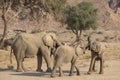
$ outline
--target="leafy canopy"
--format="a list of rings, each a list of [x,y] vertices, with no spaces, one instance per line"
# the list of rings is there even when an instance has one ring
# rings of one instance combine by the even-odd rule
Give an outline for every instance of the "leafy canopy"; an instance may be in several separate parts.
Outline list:
[[[98,9],[94,9],[93,4],[89,2],[82,2],[76,6],[70,7],[72,6],[68,6],[65,11],[66,15],[67,13],[66,19],[66,23],[67,23],[69,28],[73,30],[75,30],[75,32],[78,32],[80,29],[80,31],[92,28],[92,29],[96,29],[97,19],[97,14],[96,16],[97,10]]]

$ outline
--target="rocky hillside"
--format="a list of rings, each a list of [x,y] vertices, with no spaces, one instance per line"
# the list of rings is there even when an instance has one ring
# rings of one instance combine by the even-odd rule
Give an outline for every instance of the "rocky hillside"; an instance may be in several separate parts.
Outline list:
[[[75,5],[82,1],[88,1],[93,3],[94,5],[98,10],[98,17],[99,23],[98,27],[101,28],[107,29],[118,30],[120,29],[119,24],[120,26],[120,12],[119,8],[117,13],[113,13],[115,12],[109,7],[108,1],[110,0],[73,0],[75,1],[71,0],[68,0],[68,3],[72,5]]]
[[[120,11],[119,9],[117,13],[113,13],[115,12],[109,7],[108,1],[110,0],[67,0],[68,4],[72,5],[76,5],[82,1],[88,1],[93,3],[96,9],[97,7],[98,11],[98,28],[100,28],[108,30],[110,29],[111,30],[120,30],[120,26],[119,28],[120,22]],[[39,23],[34,22],[27,20],[18,20],[14,19],[8,24],[9,30],[18,29],[28,30],[29,32],[29,30],[38,29],[41,27],[46,30],[54,30],[63,28],[64,30],[63,26],[63,24],[62,26],[59,22],[55,22],[54,18],[50,15],[48,13],[47,18],[46,20],[41,20],[41,22]],[[0,32],[4,31],[3,30],[3,23],[0,17]],[[43,22],[46,21],[46,24],[42,24],[42,22]]]

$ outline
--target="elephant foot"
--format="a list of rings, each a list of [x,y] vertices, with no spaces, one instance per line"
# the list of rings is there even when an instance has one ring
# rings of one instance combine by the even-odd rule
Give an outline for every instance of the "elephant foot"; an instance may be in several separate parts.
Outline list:
[[[80,74],[80,72],[76,74],[79,76]]]
[[[94,69],[91,71],[95,72],[98,71]]]
[[[92,73],[89,71],[86,73],[90,75]]]
[[[59,78],[60,77],[64,76],[64,74],[59,74]]]
[[[49,68],[45,71],[48,72],[52,72],[52,70],[53,69]]]
[[[69,76],[73,76],[74,75],[70,73]]]
[[[103,72],[99,72],[99,74],[103,74]]]
[[[42,69],[38,69],[35,71],[42,72],[44,71]]]
[[[21,69],[17,69],[16,72],[25,72]]]
[[[52,74],[51,77],[52,78],[56,77],[56,76]]]

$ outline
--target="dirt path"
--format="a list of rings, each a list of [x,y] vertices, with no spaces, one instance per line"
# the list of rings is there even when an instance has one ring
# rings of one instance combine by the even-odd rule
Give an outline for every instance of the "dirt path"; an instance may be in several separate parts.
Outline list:
[[[80,76],[75,76],[77,75],[69,77],[68,75],[69,71],[69,66],[70,66],[69,64],[64,66],[63,68],[64,70],[65,76],[61,77],[57,77],[53,78],[50,77],[50,73],[48,73],[42,72],[44,73],[39,72],[35,72],[34,68],[33,67],[31,72],[14,72],[16,71],[12,70],[13,71],[7,70],[7,68],[1,68],[0,66],[0,80],[120,80],[120,59],[115,59],[117,60],[113,59],[115,60],[107,60],[105,61],[104,70],[104,74],[100,75],[98,74],[98,70],[97,68],[97,72],[93,73],[94,74],[88,75],[86,74],[88,69],[89,61],[91,60],[87,61],[84,61],[84,65],[85,64],[88,66],[84,66],[82,65],[81,67],[80,63],[79,63],[81,74]],[[4,66],[3,65],[5,64],[0,62],[0,65]],[[45,70],[45,66],[46,66],[44,63],[43,67]],[[96,64],[97,66],[98,68],[98,63]],[[28,61],[27,65],[29,63]],[[58,73],[57,74],[58,76]]]

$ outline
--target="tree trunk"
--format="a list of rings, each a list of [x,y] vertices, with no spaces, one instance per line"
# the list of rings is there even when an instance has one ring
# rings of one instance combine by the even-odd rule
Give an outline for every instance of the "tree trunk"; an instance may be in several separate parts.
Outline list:
[[[7,35],[7,23],[4,13],[2,16],[2,19],[4,23],[4,29],[3,36],[3,40]]]

